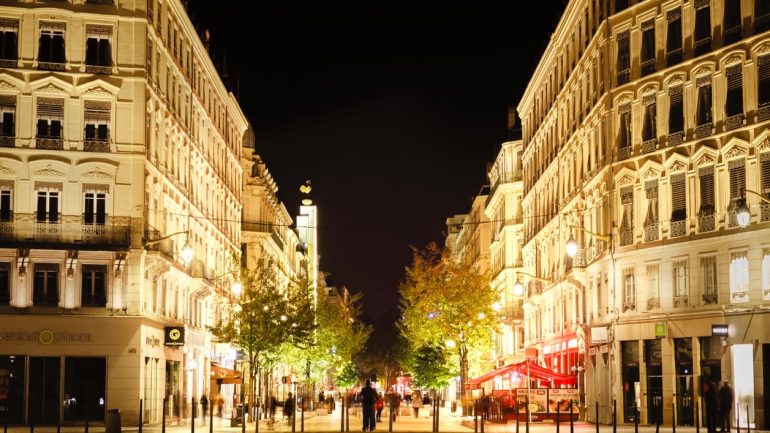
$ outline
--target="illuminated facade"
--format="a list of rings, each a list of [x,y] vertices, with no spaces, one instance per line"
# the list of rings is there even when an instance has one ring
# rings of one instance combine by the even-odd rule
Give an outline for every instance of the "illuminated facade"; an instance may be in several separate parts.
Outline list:
[[[227,306],[233,258],[240,251],[242,171],[240,161],[247,123],[233,95],[227,91],[179,0],[115,1],[78,0],[41,3],[6,1],[0,7],[1,44],[0,101],[0,239],[0,371],[13,376],[9,394],[0,404],[11,416],[10,423],[54,424],[60,415],[64,422],[81,422],[87,410],[91,420],[103,419],[105,410],[119,407],[124,424],[137,424],[140,398],[144,400],[144,421],[159,422],[165,397],[169,417],[189,417],[192,400],[209,391],[210,363],[229,361],[231,350],[214,346],[206,327],[215,323]],[[193,252],[191,262],[184,259],[187,243]],[[176,326],[185,332],[168,334],[168,326]],[[163,345],[180,341],[183,334],[184,346]]]
[[[584,419],[594,420],[594,404],[599,403],[601,422],[611,422],[612,400],[617,400],[619,421],[632,422],[638,406],[641,423],[671,422],[675,411],[678,425],[693,425],[703,382],[729,381],[736,393],[742,423],[767,429],[770,383],[770,243],[770,207],[747,189],[768,198],[770,187],[770,3],[761,0],[629,1],[570,1],[517,108],[524,127],[524,270],[548,282],[529,280],[525,308],[525,343],[542,365],[561,373],[578,375]],[[752,215],[747,228],[739,227],[738,210],[746,199]],[[565,255],[566,244],[573,236],[578,246],[574,259]],[[723,338],[712,331],[712,325],[727,325],[728,335]]]

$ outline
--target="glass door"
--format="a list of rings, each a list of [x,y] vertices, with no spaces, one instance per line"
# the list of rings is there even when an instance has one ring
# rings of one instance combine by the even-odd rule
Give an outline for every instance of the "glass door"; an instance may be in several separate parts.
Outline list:
[[[623,396],[623,421],[629,423],[633,423],[637,413],[636,390],[638,386],[640,378],[639,369],[639,341],[621,341],[622,355]]]
[[[645,340],[644,345],[644,354],[647,376],[647,420],[648,424],[663,424],[663,398],[662,375],[662,366],[661,343],[660,339]]]
[[[46,424],[51,425],[56,424],[59,414],[60,385],[61,369],[61,359],[57,357],[30,357],[29,366],[29,397],[28,401],[29,411],[29,415],[28,424],[33,422],[37,425]],[[64,402],[65,405],[69,402]]]
[[[676,374],[676,395],[677,401],[676,408],[677,424],[690,426],[694,425],[694,395],[693,372],[693,359],[692,342],[691,338],[674,339],[675,352]]]

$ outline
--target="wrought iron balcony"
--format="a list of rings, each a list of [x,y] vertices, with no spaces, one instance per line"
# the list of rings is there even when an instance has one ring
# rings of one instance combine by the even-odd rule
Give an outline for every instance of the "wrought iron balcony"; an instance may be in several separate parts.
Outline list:
[[[622,85],[629,82],[630,80],[630,68],[628,69],[621,70],[617,72],[617,83],[618,85]]]
[[[761,221],[763,222],[770,221],[770,204],[766,203],[761,203],[760,206],[760,211]]]
[[[714,231],[715,229],[715,214],[710,214],[706,215],[698,216],[698,232],[700,233]]]
[[[18,65],[18,60],[16,59],[0,59],[0,67],[7,68],[16,68]]]
[[[688,306],[689,302],[688,296],[686,295],[682,295],[684,296],[674,296],[674,307],[684,307]]]
[[[680,144],[683,143],[684,139],[684,132],[682,131],[677,131],[679,132],[674,132],[669,134],[668,137],[668,146],[675,146]]]
[[[649,153],[655,151],[657,148],[657,138],[652,138],[654,139],[647,140],[642,142],[641,147],[641,153]]]
[[[66,66],[65,63],[51,62],[39,62],[38,65],[38,69],[44,70],[55,71],[64,71]]]
[[[735,209],[728,209],[727,213],[728,215],[728,227],[730,228],[734,228],[739,226],[737,218],[737,210]]]
[[[749,300],[749,291],[747,290],[742,290],[744,291],[739,291],[731,292],[731,303],[748,302]]]
[[[709,36],[696,41],[695,40],[694,47],[695,56],[699,56],[708,53],[711,49],[711,37]]]
[[[5,148],[11,148],[15,147],[15,137],[13,136],[0,136],[0,147]]]
[[[106,152],[104,153],[110,152],[110,144],[108,140],[84,140],[84,151],[89,152]]]
[[[572,261],[573,267],[576,268],[584,268],[588,265],[587,258],[586,249],[582,249],[578,251],[577,252]]]
[[[644,76],[648,75],[655,72],[656,68],[656,60],[657,59],[653,58],[651,59],[645,60],[641,62],[641,75]]]
[[[213,269],[209,267],[199,259],[193,259],[190,263],[189,272],[191,277],[195,278],[199,278],[209,282],[213,283],[216,277],[216,273]]]
[[[705,293],[702,295],[703,303],[707,305],[712,304],[716,304],[718,301],[718,297],[717,293]]]
[[[14,213],[12,220],[0,222],[0,243],[7,246],[28,248],[33,247],[71,249],[75,247],[80,249],[105,250],[124,249],[130,245],[130,234],[131,222],[129,217],[118,217],[106,216],[105,224],[88,224],[84,222],[84,215],[59,215],[59,222],[37,221],[37,214]]]
[[[620,231],[620,239],[619,241],[621,246],[633,245],[633,239],[634,238],[633,229],[629,228],[622,228]]]
[[[678,64],[682,61],[682,55],[683,51],[681,47],[670,51],[666,55],[666,62],[668,67]]]
[[[757,112],[757,121],[762,121],[769,120],[770,118],[770,104],[769,104],[759,107],[759,108]]]
[[[636,309],[636,305],[635,301],[625,301],[623,304],[623,310],[624,312],[628,311],[632,311]]]
[[[112,73],[112,67],[110,66],[90,65],[86,65],[86,73],[95,74],[108,75]]]
[[[658,222],[654,222],[649,224],[644,227],[644,238],[645,242],[655,241],[659,239],[659,235],[660,229]]]
[[[744,114],[740,113],[726,118],[725,121],[725,130],[729,131],[743,126]]]
[[[632,147],[630,146],[624,146],[626,147],[619,148],[618,151],[618,161],[625,160],[631,157],[632,153]]]
[[[671,238],[684,236],[687,234],[687,220],[680,220],[678,221],[671,221],[670,226],[670,233]]]
[[[695,130],[695,138],[699,139],[702,138],[707,137],[712,135],[713,131],[713,124],[712,122],[708,122],[701,125],[698,125]]]
[[[63,138],[58,138],[36,137],[36,149],[55,150],[63,150]]]
[[[656,308],[660,308],[660,300],[659,296],[654,298],[649,298],[647,301],[647,310],[651,310]]]
[[[741,36],[741,25],[739,24],[730,28],[725,28],[723,32],[723,37],[725,45],[731,44],[740,40]]]
[[[543,289],[543,285],[541,281],[532,280],[527,283],[527,294],[530,295],[538,294],[542,293]]]

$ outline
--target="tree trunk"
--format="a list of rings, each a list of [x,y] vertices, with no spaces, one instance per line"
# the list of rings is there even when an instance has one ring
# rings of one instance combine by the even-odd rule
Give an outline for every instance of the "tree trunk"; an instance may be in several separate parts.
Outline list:
[[[464,344],[458,345],[460,365],[460,391],[459,391],[462,408],[463,417],[469,415],[467,409],[465,384],[467,381],[468,370],[467,349]]]

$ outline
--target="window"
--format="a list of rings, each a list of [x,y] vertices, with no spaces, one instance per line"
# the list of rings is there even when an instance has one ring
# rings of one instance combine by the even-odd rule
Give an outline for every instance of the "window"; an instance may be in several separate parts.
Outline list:
[[[658,204],[658,181],[655,180],[645,182],[645,193],[648,206],[645,221],[645,241],[658,240],[658,224],[659,218],[658,211],[659,213]]]
[[[631,127],[631,119],[630,104],[625,104],[619,108],[619,116],[620,114],[619,122],[618,149],[631,148],[631,138],[632,134]]]
[[[713,165],[708,167],[699,168],[700,203],[699,214],[704,216],[707,215],[713,215],[715,203],[714,202],[714,169]]]
[[[655,72],[656,68],[655,62],[656,58],[655,33],[654,19],[651,19],[641,24],[642,35],[641,68],[641,75],[644,76],[649,74]]]
[[[648,298],[648,309],[656,308],[660,307],[660,289],[659,285],[660,281],[659,274],[659,265],[657,264],[646,266]]]
[[[709,0],[695,0],[695,6],[696,10],[694,40],[695,55],[699,56],[708,52],[711,50],[711,25]]]
[[[711,125],[712,121],[712,99],[711,76],[706,77],[699,77],[696,82],[698,94],[697,105],[697,126]],[[711,132],[709,128],[709,134]]]
[[[671,190],[672,210],[671,221],[683,221],[687,218],[686,205],[686,192],[685,173],[676,173],[671,175]]]
[[[687,267],[687,260],[682,260],[673,262],[673,289],[675,300],[675,306],[678,306],[676,302],[676,298],[686,298],[688,294]]]
[[[755,0],[755,7],[754,11],[755,23],[755,33],[759,33],[764,32],[770,29],[770,1],[766,0]]]
[[[45,189],[38,190],[37,195],[37,222],[43,222],[55,223],[59,222],[59,191],[57,190],[47,188]]]
[[[41,67],[51,66],[49,65],[42,65],[42,63],[48,63],[61,64],[65,63],[65,41],[64,37],[65,23],[43,22],[40,28],[40,34],[38,60],[41,63]],[[63,64],[62,67],[54,67],[58,70],[63,70]]]
[[[631,310],[635,310],[636,291],[633,268],[628,268],[623,270],[623,279],[624,301],[623,311]]]
[[[105,101],[85,101],[85,110],[84,114],[85,120],[85,141],[109,141],[109,135],[110,109],[110,103]]]
[[[6,262],[2,262],[0,265],[0,305],[6,306],[10,304],[10,264]]]
[[[153,46],[153,41],[148,37],[147,43],[146,62],[146,72],[147,76],[151,81],[155,81],[156,77],[155,74],[155,70],[153,62],[154,49]]]
[[[727,117],[726,122],[726,129],[742,126],[743,105],[742,82],[742,65],[738,65],[727,67],[725,73],[727,81],[727,85],[725,111]],[[731,116],[740,116],[736,124],[731,125]]]
[[[743,198],[745,190],[746,181],[745,164],[745,159],[740,159],[728,160],[728,166],[730,189],[730,201],[733,203]]]
[[[760,193],[766,198],[770,199],[770,152],[761,152],[760,157],[761,186]]]
[[[669,88],[669,99],[670,103],[669,112],[669,135],[683,132],[684,128],[683,94],[683,85],[678,85]],[[669,145],[674,145],[680,143],[671,143],[670,141]],[[676,141],[681,142],[682,138]]]
[[[630,46],[629,31],[625,31],[617,34],[617,84],[620,85],[627,83],[630,79]]]
[[[723,37],[725,45],[731,44],[741,39],[741,19],[740,0],[725,0],[724,4],[723,25]]]
[[[38,263],[34,265],[33,301],[33,305],[40,306],[56,306],[58,302],[59,270],[59,265],[51,263]]]
[[[15,137],[15,120],[16,100],[16,96],[0,95],[0,137]],[[7,147],[12,147],[13,145],[12,140]]]
[[[39,98],[37,101],[37,138],[54,139],[59,139],[63,138],[63,129],[64,103],[63,99]]]
[[[617,13],[622,11],[628,8],[629,4],[629,0],[614,0],[614,12]]]
[[[620,194],[621,195],[622,217],[620,230],[621,234],[620,241],[621,245],[629,245],[633,243],[633,231],[634,227],[633,218],[633,186],[622,187]]]
[[[84,224],[97,224],[101,225],[105,224],[106,216],[106,193],[101,191],[97,192],[93,191],[85,192],[84,199]]]
[[[749,264],[747,254],[744,250],[743,252],[734,252],[730,254],[730,267],[729,271],[730,283],[730,303],[737,303],[748,302],[749,298]]]
[[[682,32],[681,9],[678,8],[667,12],[667,17],[668,27],[667,25],[666,48],[666,56],[667,66],[672,66],[682,61]]]
[[[89,73],[108,73],[110,72],[108,67],[112,66],[111,57],[111,47],[112,27],[103,25],[86,25],[86,65],[91,66],[97,66],[103,68],[86,68]]]
[[[757,61],[758,87],[758,102],[760,108],[770,106],[770,55],[763,56],[760,56]],[[767,119],[759,119],[763,121]]]
[[[12,60],[11,64],[6,63],[4,66],[15,66],[15,62],[18,58],[18,20],[4,18],[0,18],[0,60]]]
[[[656,125],[656,106],[655,93],[643,97],[644,113],[644,123],[642,129],[642,139],[643,143],[657,138]],[[655,150],[654,145],[652,149],[643,149],[644,152]]]
[[[770,300],[770,249],[763,249],[762,270],[762,286],[763,300],[765,301]]]
[[[0,222],[8,222],[12,220],[12,188],[10,185],[6,185],[0,184]]]
[[[83,265],[82,270],[81,306],[86,307],[106,307],[106,280],[107,270],[106,266],[100,265]]]
[[[717,282],[716,257],[703,257],[701,260],[701,267],[703,282],[702,280],[703,298],[704,304],[717,304]]]

